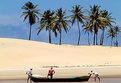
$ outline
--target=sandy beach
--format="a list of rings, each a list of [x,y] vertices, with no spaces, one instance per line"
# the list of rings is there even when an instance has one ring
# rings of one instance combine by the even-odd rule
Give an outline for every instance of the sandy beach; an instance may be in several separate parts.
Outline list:
[[[115,67],[114,66],[110,67],[106,66],[107,67],[78,67],[62,68],[54,68],[54,69],[56,72],[54,76],[55,78],[60,77],[72,77],[79,76],[88,75],[88,74],[91,70],[95,71],[99,73],[100,77],[105,78],[103,77],[107,78],[111,78],[115,77],[116,78],[121,77],[121,71],[120,73],[121,67],[117,67],[119,66]],[[26,79],[27,77],[26,73],[27,69],[10,69],[12,70],[8,69],[10,70],[5,69],[7,70],[3,69],[5,70],[0,70],[0,79]],[[41,76],[46,77],[48,72],[49,68],[33,68],[33,73],[34,75],[38,75]],[[92,77],[94,77],[93,75]]]
[[[31,41],[25,40],[16,39],[0,38],[0,83],[7,83],[7,80],[9,80],[9,81],[9,83],[23,83],[21,79],[26,82],[25,80],[27,77],[25,73],[29,68],[33,68],[33,74],[35,75],[46,76],[49,68],[53,66],[56,72],[54,76],[55,77],[66,77],[79,76],[88,75],[88,73],[92,70],[93,70],[99,73],[100,77],[104,79],[105,80],[100,83],[105,83],[108,81],[108,78],[112,79],[113,77],[113,80],[117,79],[121,77],[121,71],[120,73],[121,67],[121,47],[117,47],[97,46],[82,46],[60,45],[51,44],[40,42]],[[91,80],[89,83],[93,83]],[[12,81],[10,81],[10,80],[14,80]]]
[[[104,78],[100,80],[102,81],[100,82],[93,82],[93,79],[89,80],[89,82],[71,82],[72,83],[120,83],[121,81],[121,79],[119,78]],[[0,83],[26,83],[26,80],[25,79],[22,79],[18,80],[0,80]],[[54,82],[55,83],[71,83],[69,82]],[[41,82],[42,83],[48,83],[48,82]],[[53,82],[49,82],[50,83],[54,83]]]
[[[0,81],[0,83],[26,83],[26,80],[2,80],[2,81]],[[81,82],[81,83],[95,83],[95,82]],[[54,83],[63,83],[63,82],[54,82]],[[64,82],[64,83],[70,83],[70,82]],[[41,83],[46,83],[46,82],[41,82]],[[74,82],[74,83],[79,83],[79,82]],[[53,82],[49,82],[49,83],[53,83]],[[48,82],[47,82],[48,83]],[[73,83],[73,82],[72,83]]]

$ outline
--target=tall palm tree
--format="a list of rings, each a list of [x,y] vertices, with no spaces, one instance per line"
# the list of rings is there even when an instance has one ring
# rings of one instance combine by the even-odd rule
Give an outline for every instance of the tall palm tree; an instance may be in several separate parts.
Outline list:
[[[72,15],[70,16],[71,18],[70,19],[72,23],[72,26],[75,22],[76,21],[77,21],[78,27],[78,32],[79,30],[78,35],[79,33],[77,45],[81,44],[80,43],[80,33],[81,35],[80,28],[80,24],[79,26],[80,22],[82,24],[84,21],[83,22],[84,18],[83,12],[82,9],[84,8],[79,6],[81,5],[77,5],[73,6],[71,11]]]
[[[47,29],[45,30],[49,32],[49,43],[51,43],[51,31],[54,30],[55,23],[55,19],[54,12],[53,11],[47,10],[48,11],[44,11],[43,15],[42,13],[41,16],[40,25],[38,29],[39,29],[38,34],[39,34],[42,29],[45,28]]]
[[[100,29],[101,27],[102,32],[100,40],[100,45],[103,45],[104,37],[104,33],[106,28],[108,27],[112,27],[112,23],[113,23],[115,22],[111,20],[114,18],[111,17],[111,13],[107,12],[109,11],[103,10],[100,12],[100,17],[99,18],[101,26]]]
[[[119,44],[118,43],[118,33],[121,32],[121,30],[120,26],[114,26],[114,30],[116,35],[115,39],[116,37],[115,43]]]
[[[62,30],[63,28],[66,33],[67,33],[69,25],[68,26],[69,20],[67,20],[67,16],[64,15],[66,15],[66,11],[63,11],[61,7],[60,10],[59,8],[56,12],[56,24],[55,28],[59,31],[60,35],[59,45],[60,44],[61,46],[61,38],[62,34]]]
[[[93,44],[94,45],[98,45],[97,40],[98,34],[98,30],[100,26],[100,19],[99,21],[100,9],[99,11],[100,7],[101,6],[96,5],[92,6],[94,7],[90,6],[90,11],[87,12],[89,12],[89,16],[88,20],[89,18],[90,27],[92,27],[94,31]],[[96,43],[95,44],[95,42],[96,42]]]
[[[36,23],[36,19],[39,19],[38,14],[39,14],[39,10],[35,8],[38,6],[36,4],[35,6],[32,2],[29,2],[25,3],[25,5],[21,8],[24,10],[25,10],[22,15],[23,17],[24,15],[24,21],[28,18],[29,19],[30,29],[29,36],[29,40],[31,40],[31,35],[32,29],[32,25]]]
[[[116,32],[115,32],[114,28],[110,28],[108,31],[108,37],[112,38],[111,39],[111,45],[112,47],[113,40],[116,36]]]

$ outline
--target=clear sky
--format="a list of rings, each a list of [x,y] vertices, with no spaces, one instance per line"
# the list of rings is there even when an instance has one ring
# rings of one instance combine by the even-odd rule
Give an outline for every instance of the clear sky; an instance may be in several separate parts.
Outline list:
[[[121,27],[121,0],[0,0],[0,37],[13,38],[24,39],[28,39],[29,27],[28,21],[24,22],[23,23],[23,18],[20,17],[22,13],[23,10],[21,8],[25,3],[29,1],[33,2],[33,3],[38,5],[38,7],[37,8],[42,12],[48,9],[55,10],[62,7],[64,9],[69,10],[75,5],[81,5],[85,9],[89,9],[90,4],[91,5],[93,6],[94,4],[96,5],[100,5],[103,10],[105,9],[112,13],[112,17],[116,18],[116,25],[120,25]],[[77,25],[75,24],[70,30],[68,34],[67,34],[64,32],[62,39],[62,43],[67,44],[75,44],[77,43],[78,33],[76,36],[77,30]],[[33,27],[32,36],[32,40],[37,41],[48,42],[48,34],[44,29],[37,37],[37,25],[34,25]],[[83,35],[85,34],[82,31],[81,38],[81,44],[87,44],[87,37]],[[53,35],[52,42],[57,43],[58,43],[58,38],[55,38]],[[110,39],[107,39],[107,37],[105,38],[106,40],[105,45],[110,45]],[[121,38],[119,38],[120,44],[121,42]],[[67,14],[68,16],[68,13]]]

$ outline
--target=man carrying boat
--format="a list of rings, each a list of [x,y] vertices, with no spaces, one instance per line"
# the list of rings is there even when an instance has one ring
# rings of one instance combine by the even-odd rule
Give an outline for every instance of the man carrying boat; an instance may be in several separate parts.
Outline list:
[[[47,79],[50,75],[51,80],[52,79],[55,72],[52,67],[48,72]]]
[[[32,68],[25,73],[28,75],[27,82],[28,83],[29,79],[31,83],[32,72]]]
[[[100,83],[100,78],[98,73],[93,71],[91,71],[91,75],[92,74],[95,76],[94,79],[96,83],[96,79],[98,79]]]

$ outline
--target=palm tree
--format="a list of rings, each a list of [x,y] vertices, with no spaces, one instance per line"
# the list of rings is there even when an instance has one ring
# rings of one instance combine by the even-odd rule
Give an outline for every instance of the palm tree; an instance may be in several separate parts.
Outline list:
[[[115,43],[119,44],[118,43],[118,33],[121,32],[121,30],[119,26],[114,26],[114,30],[116,35],[115,39],[116,37]]]
[[[100,40],[100,45],[103,45],[104,37],[104,33],[106,28],[108,27],[112,27],[112,24],[111,23],[115,22],[111,20],[114,18],[111,17],[111,13],[108,13],[108,11],[104,10],[100,12],[100,17],[99,18],[101,26],[100,29],[101,27],[102,32]]]
[[[39,14],[39,11],[40,10],[36,9],[37,5],[35,5],[31,2],[26,2],[28,3],[24,3],[26,4],[21,8],[25,10],[22,15],[23,17],[24,15],[24,21],[28,18],[29,19],[30,29],[29,36],[29,40],[31,40],[31,35],[32,29],[32,25],[36,23],[36,19],[40,19],[39,18],[37,15]]]
[[[100,6],[96,5],[92,6],[94,7],[90,6],[90,11],[88,11],[89,13],[89,17],[88,17],[90,25],[90,27],[92,27],[94,31],[93,44],[94,45],[98,45],[97,40],[98,34],[98,30],[100,26],[100,22],[99,18],[100,12],[99,10]],[[95,44],[95,42],[96,42],[96,43]]]
[[[80,43],[80,27],[79,23],[83,23],[84,21],[83,22],[84,18],[84,17],[82,9],[84,7],[80,7],[80,5],[77,5],[73,6],[71,11],[72,15],[70,16],[71,18],[70,19],[72,23],[72,26],[75,22],[76,20],[78,25],[78,30],[79,32],[78,31],[79,35],[77,45],[81,44]]]
[[[113,40],[116,36],[116,32],[115,32],[114,28],[110,28],[108,31],[108,37],[112,38],[111,39],[111,45],[112,47]]]
[[[94,32],[93,31],[93,28],[89,26],[91,25],[88,23],[88,21],[83,24],[84,29],[82,30],[86,31],[84,32],[88,34],[88,45],[90,45],[90,33]]]
[[[55,28],[59,31],[60,35],[59,45],[60,44],[61,46],[61,38],[62,34],[62,30],[63,28],[66,33],[67,33],[69,25],[68,26],[69,20],[67,20],[67,16],[64,15],[66,15],[66,11],[63,11],[61,7],[60,10],[59,8],[56,12],[56,24]]]
[[[49,43],[51,43],[51,31],[53,30],[54,32],[55,21],[54,12],[49,10],[46,11],[45,10],[43,14],[41,14],[41,16],[40,25],[38,29],[39,29],[38,33],[36,34],[39,34],[42,29],[45,28],[47,29],[45,30],[49,32]]]

